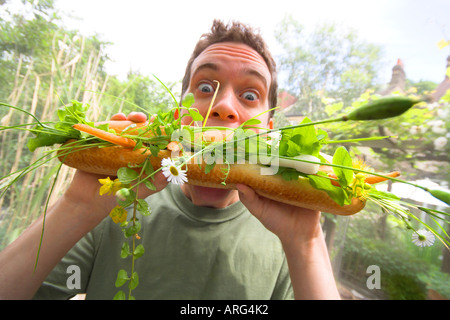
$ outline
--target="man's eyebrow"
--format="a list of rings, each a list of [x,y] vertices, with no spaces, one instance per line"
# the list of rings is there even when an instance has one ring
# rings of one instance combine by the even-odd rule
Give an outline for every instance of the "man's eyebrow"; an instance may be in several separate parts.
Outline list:
[[[254,69],[246,69],[245,68],[244,73],[252,76],[256,76],[258,78],[263,82],[266,87],[268,87],[267,79],[258,71]]]
[[[267,79],[258,71],[254,69],[251,68],[247,68],[243,70],[245,75],[246,74],[256,77],[262,81],[267,88],[268,86]],[[215,71],[219,71],[220,69],[218,65],[214,63],[210,62],[205,62],[207,63],[202,64],[195,69],[192,76],[193,76],[197,73],[205,69],[209,69]]]
[[[218,65],[213,63],[204,63],[196,68],[193,73],[193,76],[197,73],[205,69],[210,69],[214,71],[218,71],[219,69]]]

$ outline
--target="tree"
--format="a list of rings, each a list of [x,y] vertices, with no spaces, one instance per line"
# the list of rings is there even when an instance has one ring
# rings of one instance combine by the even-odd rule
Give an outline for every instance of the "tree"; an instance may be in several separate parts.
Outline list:
[[[306,32],[305,28],[291,17],[286,17],[276,29],[276,38],[285,51],[279,58],[279,67],[281,72],[285,71],[287,75],[286,86],[290,93],[299,97],[297,108],[304,114],[317,120],[326,116],[322,97],[339,97],[347,104],[360,95],[368,88],[372,87],[376,78],[377,65],[379,64],[381,53],[380,47],[360,40],[355,32],[341,27],[334,23],[319,25],[310,33]]]
[[[130,71],[127,76],[127,81],[121,81],[116,78],[112,78],[108,83],[106,91],[110,96],[109,100],[105,96],[103,108],[126,113],[133,111],[137,108],[149,114],[153,114],[162,111],[166,111],[170,106],[174,106],[175,102],[168,91],[172,92],[176,98],[177,96],[176,90],[177,86],[176,82],[161,84],[156,78],[152,79],[137,72]]]

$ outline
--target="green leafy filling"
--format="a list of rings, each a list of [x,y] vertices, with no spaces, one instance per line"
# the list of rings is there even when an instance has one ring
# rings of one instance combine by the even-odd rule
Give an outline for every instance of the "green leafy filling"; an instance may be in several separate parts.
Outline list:
[[[85,105],[72,99],[71,104],[57,110],[59,121],[55,123],[53,127],[37,125],[32,131],[35,135],[35,137],[28,140],[27,146],[31,152],[40,147],[50,146],[63,143],[70,139],[80,139],[81,133],[72,127],[74,124],[81,123],[86,123],[86,112],[90,105]]]
[[[348,152],[344,147],[340,147],[336,151],[333,157],[332,164],[340,167],[333,167],[333,170],[337,177],[340,187],[333,185],[328,177],[327,173],[319,171],[317,175],[306,175],[299,173],[296,169],[280,167],[278,172],[286,181],[296,180],[300,177],[307,177],[314,188],[325,191],[335,202],[342,206],[351,203],[351,196],[347,189],[353,182],[354,178],[353,171],[342,167],[352,167],[352,161]],[[328,137],[327,132],[321,129],[316,130],[314,126],[310,125],[284,130],[280,141],[279,150],[280,156],[293,157],[303,154],[313,155],[325,163],[326,161],[320,154],[321,145]],[[302,124],[312,123],[309,118],[305,118],[302,122]]]

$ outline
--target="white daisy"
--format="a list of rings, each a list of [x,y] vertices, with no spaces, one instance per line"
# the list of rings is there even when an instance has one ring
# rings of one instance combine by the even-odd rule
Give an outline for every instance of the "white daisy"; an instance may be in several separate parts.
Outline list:
[[[435,237],[433,233],[427,230],[422,229],[418,231],[413,233],[412,238],[412,242],[416,245],[420,247],[430,246],[433,245],[434,241],[435,241]]]
[[[178,166],[174,163],[176,162],[170,158],[164,158],[161,162],[162,167],[162,171],[168,182],[181,185],[187,182],[186,171],[187,170],[180,169],[182,168]]]

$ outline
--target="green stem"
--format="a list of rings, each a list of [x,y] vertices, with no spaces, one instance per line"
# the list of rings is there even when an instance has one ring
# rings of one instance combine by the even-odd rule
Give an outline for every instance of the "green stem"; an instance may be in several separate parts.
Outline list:
[[[178,102],[174,96],[169,88],[167,88],[167,87],[156,75],[152,74],[157,80],[165,89],[171,96],[174,101],[176,106],[179,107]]]
[[[55,186],[56,184],[57,178],[59,174],[60,170],[62,166],[62,163],[60,163],[57,170],[56,175],[53,182],[49,193],[46,201],[44,210],[42,226],[40,238],[36,257],[35,264],[33,272],[33,274],[36,270],[40,254],[40,252],[43,240],[45,225],[46,217],[48,209],[49,202]]]
[[[368,141],[381,140],[389,138],[393,138],[396,136],[380,136],[382,137],[378,137],[360,138],[351,139],[341,140],[331,140],[322,142],[322,144],[327,144],[346,143],[351,143],[363,141]]]
[[[135,265],[135,254],[134,254],[136,247],[136,234],[133,234],[132,241],[132,259],[131,272],[130,277],[133,277]],[[133,215],[132,222],[134,228],[135,226],[137,206],[137,189],[136,192],[136,198],[134,202],[133,211]],[[128,299],[130,299],[132,290],[131,287],[132,286],[129,286]]]
[[[41,122],[40,121],[36,116],[26,110],[25,110],[21,108],[17,107],[1,102],[0,101],[0,106],[4,106],[12,108],[25,113],[30,116],[34,119],[35,119],[37,123],[43,127],[48,129],[52,129],[52,128],[45,125]]]

